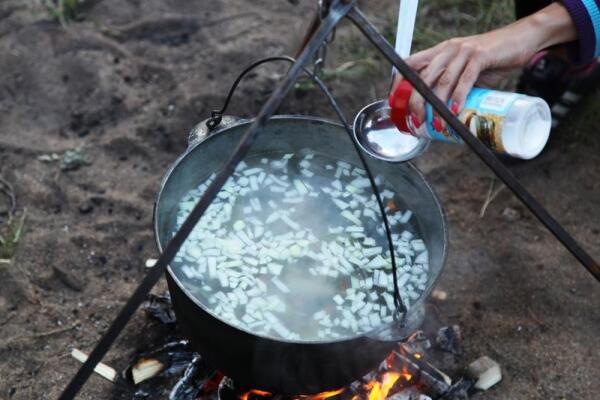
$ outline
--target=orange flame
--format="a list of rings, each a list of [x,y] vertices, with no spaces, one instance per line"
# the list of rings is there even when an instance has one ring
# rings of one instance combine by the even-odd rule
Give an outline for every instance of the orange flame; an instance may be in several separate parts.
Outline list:
[[[370,382],[369,385],[371,389],[370,394],[369,392],[368,400],[385,400],[387,397],[389,392],[401,376],[401,374],[397,372],[388,372],[383,375],[381,382]]]
[[[298,399],[307,400],[325,400],[335,396],[342,393],[346,389],[342,388],[337,390],[324,392],[313,395],[304,395],[298,396]],[[270,392],[254,389],[247,392],[240,396],[240,400],[249,400],[251,395],[254,395],[262,397],[272,396]]]
[[[379,374],[378,377],[368,382],[363,385],[364,392],[352,396],[351,400],[385,400],[390,394],[397,382],[401,381],[400,385],[404,387],[408,384],[414,384],[415,377],[406,365],[400,366],[396,364],[395,357],[393,353],[386,359],[387,371]],[[345,387],[337,390],[324,392],[313,395],[304,395],[298,396],[293,400],[326,400],[345,392]],[[250,400],[251,395],[262,397],[273,396],[268,392],[254,389],[240,396],[240,400]],[[423,354],[416,352],[412,353],[403,346],[398,349],[401,354],[411,355],[417,360],[423,359]]]
[[[255,395],[263,397],[269,396],[272,394],[269,392],[263,391],[255,389],[254,389],[247,392],[240,396],[240,400],[248,400],[250,395]]]
[[[411,382],[412,378],[413,380],[413,375],[408,369],[405,365],[401,369],[401,377],[407,382]],[[421,357],[419,353],[414,353],[417,355],[419,355],[419,357],[417,357],[417,358]]]
[[[324,400],[335,396],[342,393],[342,392],[346,389],[342,388],[337,390],[332,391],[328,391],[324,392],[314,395],[301,396],[302,399],[315,400]]]

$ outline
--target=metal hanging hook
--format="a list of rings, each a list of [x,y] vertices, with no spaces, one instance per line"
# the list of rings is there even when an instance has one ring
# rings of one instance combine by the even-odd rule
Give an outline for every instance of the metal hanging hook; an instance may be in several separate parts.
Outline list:
[[[327,46],[334,41],[336,29],[334,28],[330,34],[323,42],[321,46],[317,51],[314,58],[313,65],[313,74],[319,77],[323,76],[322,75],[327,55]],[[318,0],[318,9],[317,13],[318,25],[328,16],[331,5],[331,0]]]

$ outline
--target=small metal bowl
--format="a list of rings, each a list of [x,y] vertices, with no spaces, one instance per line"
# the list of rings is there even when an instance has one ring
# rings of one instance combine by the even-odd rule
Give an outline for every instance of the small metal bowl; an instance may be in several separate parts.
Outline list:
[[[412,159],[422,154],[428,146],[429,141],[423,138],[418,138],[406,133],[401,133],[390,119],[390,108],[386,100],[381,100],[365,106],[355,117],[353,128],[355,140],[364,151],[376,158],[389,162],[404,162]]]

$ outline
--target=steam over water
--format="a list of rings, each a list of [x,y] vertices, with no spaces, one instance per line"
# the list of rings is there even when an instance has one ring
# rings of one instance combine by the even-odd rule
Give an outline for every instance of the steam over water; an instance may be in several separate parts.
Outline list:
[[[349,337],[370,331],[392,321],[395,308],[393,298],[393,279],[388,247],[379,210],[365,172],[362,168],[310,152],[293,153],[271,153],[247,159],[241,163],[196,227],[172,263],[174,273],[191,294],[211,312],[230,324],[253,333],[284,340],[321,341]],[[417,216],[412,215],[394,189],[377,178],[392,229],[401,297],[407,306],[415,302],[424,290],[428,279],[428,254],[418,229]],[[212,177],[185,195],[180,201],[176,226],[180,226],[211,181]]]

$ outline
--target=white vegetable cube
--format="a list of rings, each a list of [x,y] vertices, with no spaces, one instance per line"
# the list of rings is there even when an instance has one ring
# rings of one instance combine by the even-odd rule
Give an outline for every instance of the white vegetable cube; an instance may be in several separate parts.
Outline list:
[[[285,294],[290,293],[290,290],[278,277],[274,276],[271,280],[274,285],[283,293]]]
[[[413,213],[411,212],[413,211],[407,210],[403,215],[399,221],[400,223],[405,224],[409,222],[412,217]]]
[[[373,313],[369,315],[369,321],[371,326],[374,327],[381,325],[381,319],[379,315],[375,313]]]
[[[415,258],[414,262],[420,264],[427,264],[429,260],[428,254],[428,250],[424,250]]]

